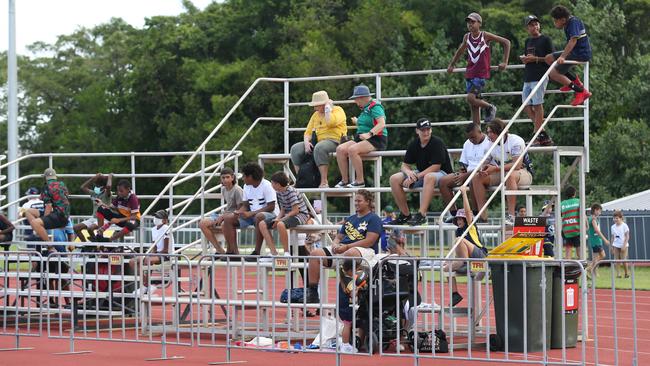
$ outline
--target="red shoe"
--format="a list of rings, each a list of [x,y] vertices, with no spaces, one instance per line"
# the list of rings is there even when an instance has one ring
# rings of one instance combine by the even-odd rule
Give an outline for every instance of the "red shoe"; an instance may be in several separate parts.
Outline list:
[[[581,81],[577,75],[576,78],[573,82],[576,86],[583,87],[583,85]],[[568,92],[572,90],[569,86],[564,86],[559,89],[559,90],[563,92]]]
[[[593,94],[586,89],[583,90],[585,91],[578,93],[576,93],[571,105],[574,106],[582,105],[586,99],[587,100]]]

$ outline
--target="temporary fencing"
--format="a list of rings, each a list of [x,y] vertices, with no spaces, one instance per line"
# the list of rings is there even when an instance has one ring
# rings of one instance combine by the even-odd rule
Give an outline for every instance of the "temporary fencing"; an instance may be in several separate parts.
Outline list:
[[[650,297],[636,287],[650,262],[638,261],[603,261],[586,272],[581,261],[530,260],[456,259],[386,256],[376,258],[376,265],[363,257],[351,262],[349,257],[271,257],[224,255],[187,256],[95,251],[55,253],[44,256],[36,252],[0,252],[0,310],[3,314],[1,336],[15,338],[15,349],[21,349],[20,337],[41,336],[45,328],[50,338],[70,339],[69,353],[76,353],[75,340],[86,340],[160,344],[162,359],[169,359],[167,345],[225,348],[226,358],[217,363],[232,363],[231,350],[246,348],[331,355],[339,365],[344,359],[340,356],[356,348],[358,355],[408,358],[416,364],[423,360],[436,359],[542,364],[644,364],[648,359],[643,351],[646,340],[638,336],[649,328],[647,313]],[[320,274],[318,299],[304,290],[310,266]],[[603,270],[616,264],[629,265],[629,279],[617,279],[613,270],[605,275]],[[595,280],[588,286],[587,273],[594,277],[597,270],[607,289],[597,288]],[[352,347],[343,348],[342,328],[354,330],[349,341]],[[457,305],[458,293],[465,297]]]

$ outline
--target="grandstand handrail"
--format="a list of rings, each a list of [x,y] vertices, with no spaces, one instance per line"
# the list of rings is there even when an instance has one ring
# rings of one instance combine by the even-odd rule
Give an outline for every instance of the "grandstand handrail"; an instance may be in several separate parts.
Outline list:
[[[239,106],[243,102],[256,86],[259,83],[263,81],[280,82],[284,82],[286,79],[278,78],[257,78],[242,95],[210,133],[191,155],[176,174],[147,208],[143,213],[143,215],[147,215],[158,202],[163,194],[167,192],[173,185],[179,177],[191,163],[206,147],[209,142],[215,135],[230,117]]]
[[[223,166],[226,160],[232,153],[236,151],[239,146],[256,126],[260,121],[285,121],[285,117],[259,117],[253,121],[253,122],[243,134],[227,155],[219,161],[219,166],[213,170],[209,177],[203,181],[200,187],[196,191],[191,198],[187,199],[187,202],[183,208],[181,208],[180,212],[173,217],[165,233],[169,232],[179,218],[199,195],[203,193],[205,188],[213,177],[217,174]],[[153,207],[159,198],[157,197],[142,215],[146,215],[149,210]],[[141,225],[141,238],[144,230],[144,229]],[[159,197],[166,192],[162,191],[159,195]],[[173,184],[173,180],[167,185]],[[183,172],[178,172],[176,176]],[[140,243],[142,247],[144,243]]]
[[[486,152],[476,167],[461,186],[467,187],[491,154],[494,149],[498,147],[514,122],[514,121],[523,111],[537,91],[541,88],[544,80],[550,79],[550,73],[557,65],[557,61],[554,61],[547,70],[528,96],[522,103],[513,116],[508,122],[502,131]],[[502,212],[506,211],[505,204],[505,182],[515,170],[511,169],[506,173],[504,170],[505,163],[503,157],[505,145],[501,144],[501,154],[500,169],[501,181],[493,193],[489,197],[473,218],[472,222],[468,224],[464,231],[458,238],[445,257],[448,258],[452,255],[462,239],[469,231],[472,225],[476,224],[480,216],[485,212],[497,193],[501,192],[502,202]],[[538,136],[550,120],[557,110],[566,108],[575,109],[587,109],[587,106],[556,105],[544,120],[542,124],[528,143],[512,166],[517,166],[521,163]],[[448,213],[452,206],[460,196],[461,192],[457,191],[438,217],[439,222],[442,223],[446,214]],[[588,64],[583,62],[569,61],[565,61],[566,64]],[[505,223],[502,221],[502,229],[505,233]],[[588,80],[587,76],[584,80]]]

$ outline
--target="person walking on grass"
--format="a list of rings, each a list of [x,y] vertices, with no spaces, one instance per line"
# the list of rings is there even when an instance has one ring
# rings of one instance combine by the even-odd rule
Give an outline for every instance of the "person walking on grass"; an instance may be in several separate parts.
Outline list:
[[[596,203],[591,206],[591,216],[588,221],[587,226],[588,243],[589,243],[592,250],[592,261],[586,269],[587,275],[593,274],[594,278],[597,274],[597,265],[599,261],[603,260],[606,256],[605,252],[603,248],[603,243],[610,246],[610,242],[602,233],[599,226],[598,219],[602,212],[602,205]]]

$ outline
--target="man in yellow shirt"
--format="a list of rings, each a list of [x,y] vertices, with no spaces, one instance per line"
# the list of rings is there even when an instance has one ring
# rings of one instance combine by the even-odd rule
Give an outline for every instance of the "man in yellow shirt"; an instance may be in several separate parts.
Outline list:
[[[292,162],[297,173],[301,164],[313,154],[313,158],[320,172],[321,180],[319,188],[329,188],[327,179],[329,159],[329,154],[335,152],[342,136],[347,135],[346,116],[344,110],[338,106],[334,106],[326,91],[318,91],[312,94],[312,101],[308,104],[314,108],[314,112],[309,121],[304,134],[304,141],[294,144],[291,148],[290,152]],[[312,140],[312,133],[315,132],[317,143],[313,147]]]

